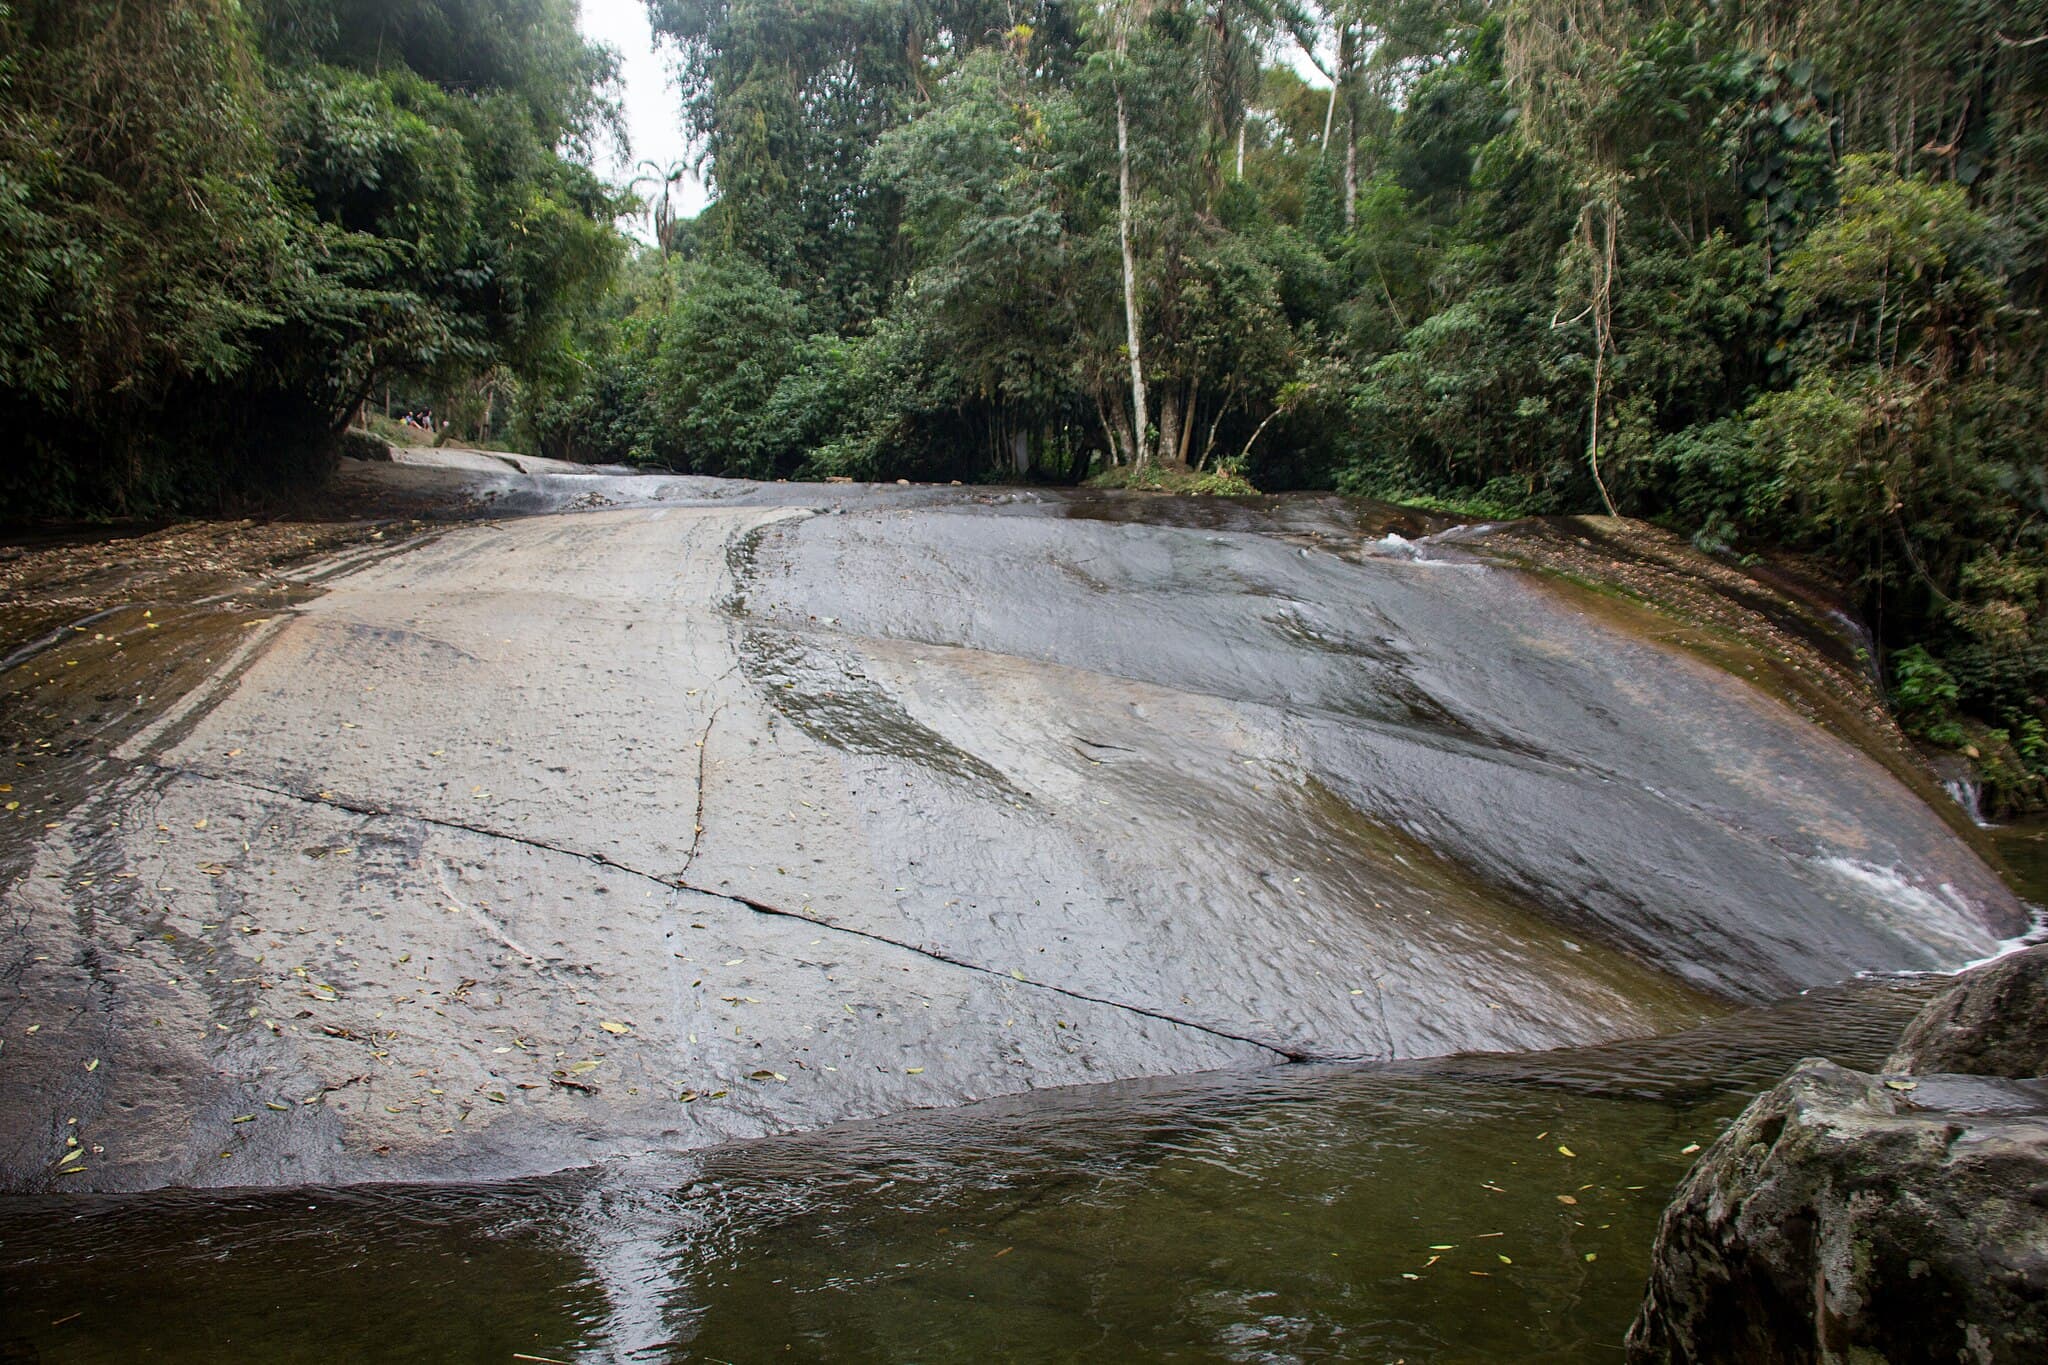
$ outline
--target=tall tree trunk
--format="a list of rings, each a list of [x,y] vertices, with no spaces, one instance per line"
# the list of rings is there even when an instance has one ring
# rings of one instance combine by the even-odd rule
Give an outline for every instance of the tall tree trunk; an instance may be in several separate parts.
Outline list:
[[[1357,162],[1356,116],[1347,119],[1347,140],[1345,152],[1344,181],[1344,222],[1347,232],[1355,229],[1357,217],[1358,169]]]
[[[1169,381],[1164,387],[1159,419],[1158,462],[1164,466],[1174,464],[1178,455],[1181,426],[1181,396],[1176,386]]]
[[[1241,117],[1238,124],[1236,146],[1235,178],[1241,182],[1243,178],[1246,133],[1245,120]]]
[[[1200,384],[1199,373],[1191,380],[1174,461],[1183,468],[1187,465],[1189,445],[1196,422]]]
[[[1110,407],[1106,404],[1100,391],[1096,391],[1094,395],[1098,418],[1108,449],[1110,465],[1119,466],[1124,463],[1120,434],[1122,403],[1118,402],[1115,406],[1119,415],[1114,421],[1110,415]]]
[[[1357,110],[1356,69],[1359,63],[1357,41],[1350,26],[1346,25],[1341,34],[1337,83],[1343,87],[1346,113],[1346,141],[1343,177],[1344,222],[1347,233],[1355,228],[1357,208]]]
[[[1217,432],[1224,416],[1228,411],[1235,393],[1236,385],[1234,381],[1226,391],[1223,402],[1216,407],[1206,433],[1203,447],[1199,455],[1197,468],[1206,468],[1214,451]]]
[[[1600,466],[1600,428],[1608,352],[1612,349],[1612,301],[1616,270],[1620,206],[1610,199],[1596,205],[1588,205],[1582,215],[1584,241],[1593,269],[1593,293],[1590,314],[1594,332],[1595,350],[1589,429],[1588,458],[1590,471],[1609,517],[1618,515]],[[1602,230],[1601,240],[1596,243],[1594,225],[1596,210]]]
[[[1143,469],[1149,454],[1148,437],[1149,418],[1142,361],[1135,264],[1131,239],[1132,203],[1127,111],[1120,83],[1116,89],[1119,162],[1118,224],[1122,263],[1123,284],[1135,432],[1133,463],[1136,468]]]

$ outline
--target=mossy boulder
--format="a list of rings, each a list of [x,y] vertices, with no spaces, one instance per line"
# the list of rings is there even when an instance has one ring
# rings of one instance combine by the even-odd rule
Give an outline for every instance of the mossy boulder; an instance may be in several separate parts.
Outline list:
[[[1810,1059],[1749,1107],[1699,1161],[1662,1218],[1646,1297],[1626,1343],[1631,1362],[1882,1365],[1937,1361],[1989,1365],[2048,1360],[2048,1078],[2048,945],[2016,953],[1959,976],[1916,1016],[1882,1074],[1871,1075]]]

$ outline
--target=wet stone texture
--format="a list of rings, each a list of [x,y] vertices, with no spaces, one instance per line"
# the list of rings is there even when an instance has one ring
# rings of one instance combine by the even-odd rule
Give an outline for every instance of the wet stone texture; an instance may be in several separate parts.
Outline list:
[[[2014,953],[1960,976],[1914,1020],[1886,1065],[1887,1070],[1901,1072],[1952,1072],[2020,1078],[2048,1076],[2048,944]]]
[[[1655,1034],[1861,970],[1956,966],[2018,928],[2019,906],[1943,820],[1872,758],[1730,670],[1575,604],[1536,576],[1425,538],[1431,524],[1328,498],[1234,504],[375,465],[349,476],[398,480],[422,498],[454,479],[497,515],[405,547],[304,569],[272,607],[207,625],[206,646],[67,767],[24,747],[3,837],[5,959],[0,961],[0,1184],[23,1190],[501,1177],[1081,1082],[1321,1059],[1527,1050]],[[116,707],[155,640],[66,661],[44,650],[15,661],[7,686],[57,716],[52,688]]]
[[[2048,1247],[2042,1199],[2048,1190],[2048,1082],[1947,1075],[1886,1079],[1811,1060],[1755,1102],[1705,1155],[1665,1215],[1657,1238],[1649,1289],[1627,1344],[1632,1362],[1781,1363],[1940,1362],[2011,1365],[2048,1359]]]
[[[1629,1339],[1630,1359],[1645,1362],[2030,1362],[2048,1358],[2048,1064],[2048,945],[2017,952],[1956,977],[1914,1018],[1881,1075],[1867,1075],[1811,1059],[1753,1103],[1702,1158],[1661,1221],[1648,1292]]]

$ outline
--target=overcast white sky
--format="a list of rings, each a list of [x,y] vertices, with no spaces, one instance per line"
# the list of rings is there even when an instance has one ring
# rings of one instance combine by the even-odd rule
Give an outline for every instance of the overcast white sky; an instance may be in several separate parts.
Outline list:
[[[586,36],[615,48],[622,56],[623,100],[631,147],[629,156],[622,158],[614,146],[599,146],[598,170],[620,184],[631,179],[640,161],[651,161],[662,167],[692,160],[690,145],[682,130],[679,97],[670,76],[668,57],[656,51],[643,0],[581,0],[581,27]],[[693,216],[709,199],[700,180],[687,175],[674,202],[682,216]],[[1280,54],[1313,85],[1326,84],[1290,43],[1281,45]],[[630,226],[644,241],[653,239],[645,217]]]
[[[622,162],[615,147],[600,145],[597,166],[601,173],[621,184],[631,178],[639,161],[652,161],[661,166],[691,159],[691,151],[682,129],[679,98],[668,74],[669,58],[655,51],[643,0],[581,0],[581,28],[586,36],[615,48],[622,56],[623,100],[631,146],[630,157]],[[688,176],[676,201],[683,216],[694,215],[707,201],[702,184]],[[634,225],[637,235],[652,239],[645,219]]]

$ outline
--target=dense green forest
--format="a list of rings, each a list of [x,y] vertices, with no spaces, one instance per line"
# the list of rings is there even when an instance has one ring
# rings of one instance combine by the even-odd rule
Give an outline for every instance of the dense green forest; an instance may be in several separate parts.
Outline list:
[[[0,0],[0,332],[0,420],[15,445],[0,474],[0,489],[14,509],[143,511],[220,502],[319,468],[364,396],[393,379],[462,404],[500,375],[537,381],[560,366],[580,301],[611,279],[622,250],[613,222],[624,203],[588,167],[587,142],[610,110],[603,97],[616,57],[578,37],[574,0]]]
[[[624,206],[589,168],[591,138],[607,117],[611,56],[577,39],[572,0],[12,0],[0,6],[0,292],[0,416],[26,443],[0,476],[17,506],[140,509],[219,497],[320,460],[367,395],[428,395],[466,431],[551,455],[729,475],[1158,483],[1216,492],[1331,487],[1489,516],[1607,511],[1659,520],[1719,554],[1790,550],[1824,563],[1861,597],[1901,716],[1920,736],[1975,757],[2008,809],[2048,795],[2048,330],[2048,0],[649,0],[715,200],[694,220],[659,214],[658,247],[635,247],[610,226]]]

